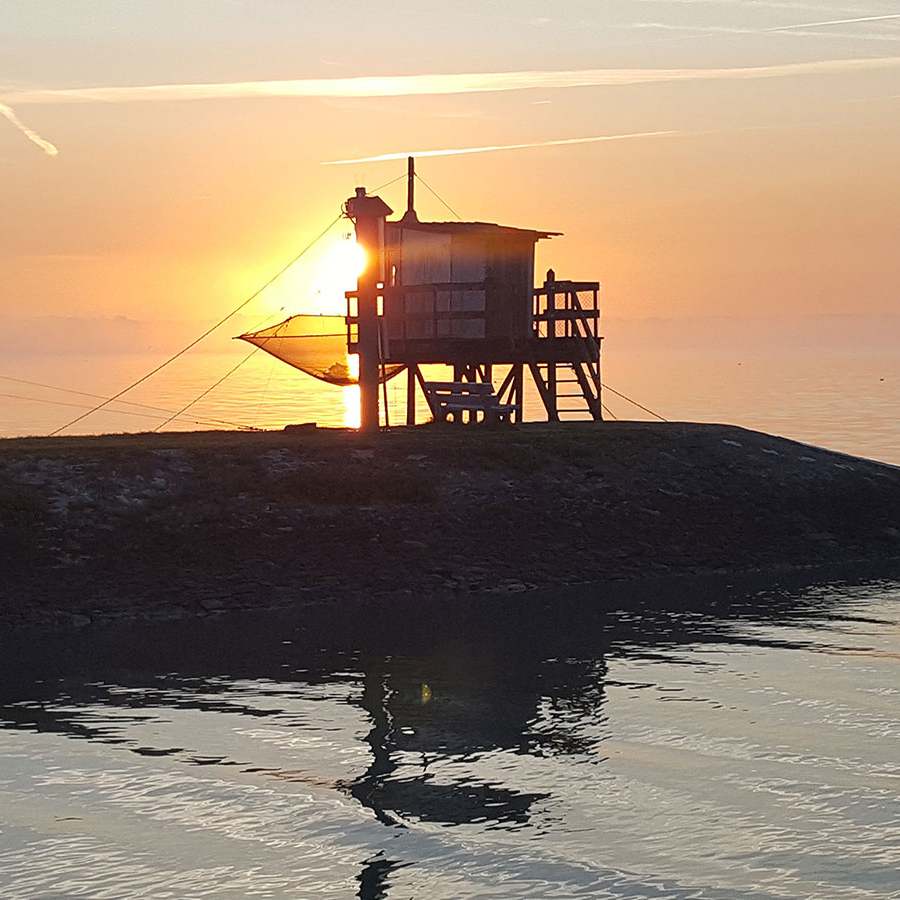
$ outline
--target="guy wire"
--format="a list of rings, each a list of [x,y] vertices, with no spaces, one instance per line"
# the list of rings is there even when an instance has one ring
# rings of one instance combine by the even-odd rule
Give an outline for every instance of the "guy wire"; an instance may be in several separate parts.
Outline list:
[[[169,423],[180,416],[216,388],[230,376],[247,362],[261,347],[255,346],[253,350],[230,370],[213,384],[202,392],[187,404],[153,429],[154,432],[158,432],[162,428]],[[255,429],[255,426],[247,426],[247,427]]]
[[[458,220],[462,221],[462,217],[445,201],[427,183],[416,173],[415,178],[420,182],[444,205]]]
[[[214,325],[181,350],[146,374],[111,397],[86,412],[49,433],[49,436],[54,436],[103,408],[147,380],[190,350],[240,311],[280,277],[328,233],[335,224],[343,218],[342,212],[311,242],[299,252],[296,256],[274,275],[263,285]]]
[[[612,393],[651,415],[664,422],[668,421],[667,419],[650,409],[642,405],[636,401],[622,393],[617,391],[606,384],[602,383],[602,390],[608,390]]]
[[[29,397],[6,393],[0,393],[0,397],[59,406],[72,407],[80,409],[88,408],[81,404],[47,398]],[[221,419],[208,419],[188,419],[194,423],[200,425],[219,427],[225,425],[241,430],[257,430],[249,426]],[[161,417],[151,412],[142,412],[138,410],[130,410],[116,409],[116,415],[125,415],[157,419]],[[64,391],[68,389],[56,388]],[[70,393],[82,393],[73,391]],[[149,410],[155,407],[148,407]]]

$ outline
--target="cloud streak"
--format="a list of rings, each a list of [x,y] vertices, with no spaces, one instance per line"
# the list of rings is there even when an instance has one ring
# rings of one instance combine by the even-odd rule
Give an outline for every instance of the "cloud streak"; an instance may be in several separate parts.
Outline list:
[[[822,13],[834,13],[834,7],[817,3],[803,2],[803,0],[637,0],[637,2],[654,4],[667,3],[671,5],[694,6],[702,4],[709,6],[740,7],[745,8],[752,7],[778,11],[784,11],[793,10]]]
[[[614,141],[639,138],[676,135],[681,133],[674,131],[654,131],[648,132],[596,136],[502,145],[490,145],[475,147],[406,151],[352,159],[333,160],[322,162],[321,165],[341,165],[398,160],[413,156],[418,158],[470,154],[554,146],[559,146]]]
[[[892,69],[900,67],[900,57],[836,59],[755,67],[710,68],[538,70],[483,73],[439,74],[188,84],[171,84],[18,91],[0,94],[0,113],[29,140],[50,156],[58,155],[57,148],[20,121],[11,104],[182,102],[204,100],[241,100],[276,97],[293,98],[376,98],[454,95],[478,93],[582,87],[605,87],[682,82],[754,80]],[[519,149],[513,145],[472,149],[451,152],[488,152],[493,149]],[[572,142],[618,139],[615,135],[586,139],[573,139]],[[867,17],[853,21],[869,21],[875,18],[900,18],[900,14],[895,16]],[[420,155],[444,155],[443,151],[425,152]]]
[[[677,38],[681,40],[726,35],[738,35],[775,34],[795,32],[799,35],[806,37],[818,36],[844,38],[855,40],[886,41],[898,40],[900,35],[882,30],[863,32],[846,31],[838,33],[828,30],[836,26],[900,20],[900,14],[879,15],[790,24],[760,28],[753,28],[724,25],[699,26],[688,24],[678,24],[658,21],[633,23],[631,27],[638,29],[657,30],[688,33],[687,37]],[[825,28],[825,31],[815,31],[819,28]]]
[[[0,95],[0,101],[17,104],[170,102],[222,99],[251,99],[265,97],[368,98],[458,94],[580,87],[606,87],[658,83],[766,79],[900,68],[900,57],[838,59],[754,67],[645,69],[598,69],[449,74],[435,74],[192,84],[175,84],[25,91]]]
[[[58,155],[58,149],[50,142],[43,138],[19,120],[13,109],[0,102],[0,114],[5,118],[25,136],[29,140],[45,152],[48,156],[54,156]]]
[[[840,19],[825,21],[771,27],[756,30],[760,32],[775,32],[802,29],[860,23],[900,19],[900,14],[891,14],[887,15],[882,15]]]

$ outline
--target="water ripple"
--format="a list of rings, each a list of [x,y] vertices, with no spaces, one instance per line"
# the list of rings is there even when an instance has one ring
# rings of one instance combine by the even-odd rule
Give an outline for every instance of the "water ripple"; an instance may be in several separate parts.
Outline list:
[[[0,895],[20,898],[393,897],[466,898],[656,898],[721,900],[898,898],[900,861],[900,715],[896,710],[896,660],[900,651],[896,584],[761,595],[732,604],[733,618],[691,613],[612,613],[591,636],[577,629],[554,635],[555,646],[497,630],[464,646],[403,643],[387,648],[325,646],[310,624],[277,620],[231,639],[221,625],[198,625],[197,659],[218,659],[214,671],[203,671],[192,656],[141,658],[123,631],[66,656],[36,649],[33,671],[11,671],[0,689]]]

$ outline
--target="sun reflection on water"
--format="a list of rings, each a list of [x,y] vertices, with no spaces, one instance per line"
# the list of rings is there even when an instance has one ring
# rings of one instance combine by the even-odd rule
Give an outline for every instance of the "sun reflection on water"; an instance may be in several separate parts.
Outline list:
[[[350,428],[359,428],[361,423],[360,390],[358,385],[352,385],[343,388],[342,400],[344,405],[344,426]],[[355,378],[359,378],[359,354],[348,354],[347,363],[351,376]]]

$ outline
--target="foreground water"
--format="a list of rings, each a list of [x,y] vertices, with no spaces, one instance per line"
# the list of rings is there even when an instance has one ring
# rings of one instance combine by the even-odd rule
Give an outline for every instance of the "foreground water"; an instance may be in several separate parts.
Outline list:
[[[399,615],[271,614],[137,625],[91,626],[71,636],[5,635],[0,648],[0,896],[22,898],[360,897],[365,898],[900,898],[900,582],[740,587],[718,579],[508,599],[450,612],[416,605]]]

